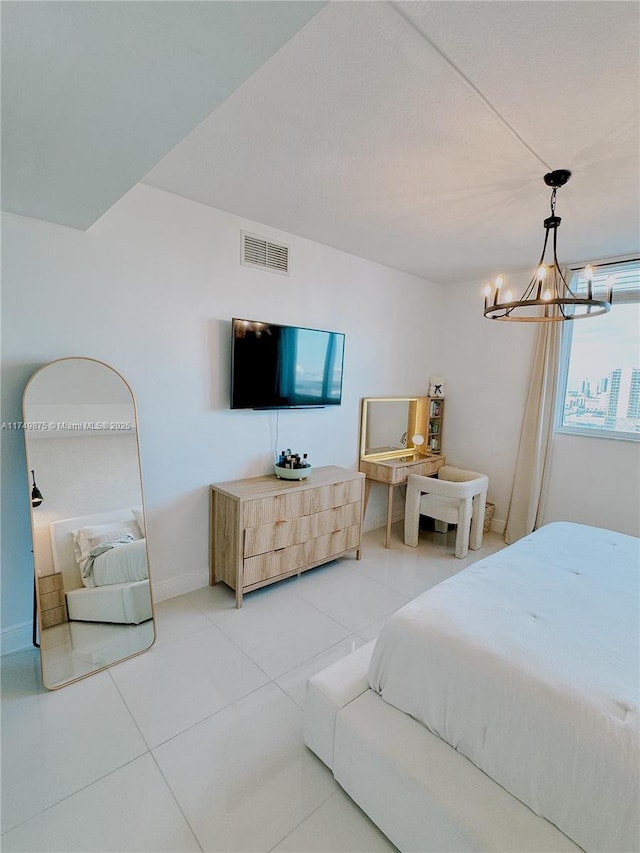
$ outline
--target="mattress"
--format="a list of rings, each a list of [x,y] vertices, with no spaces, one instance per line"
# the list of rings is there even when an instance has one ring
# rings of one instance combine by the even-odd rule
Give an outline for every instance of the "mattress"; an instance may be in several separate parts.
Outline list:
[[[640,836],[639,656],[638,539],[577,524],[553,523],[434,587],[398,611],[380,633],[369,668],[369,685],[389,704],[414,717],[536,813],[546,818],[587,851],[638,851]]]
[[[140,581],[148,578],[148,570],[146,548],[146,540],[142,538],[124,543],[107,543],[95,550],[103,551],[97,555],[89,557],[81,569],[84,585],[89,588],[115,584]]]
[[[68,615],[70,620],[138,624],[152,618],[149,580],[138,581],[140,582],[115,584],[90,588],[75,589],[66,594]]]

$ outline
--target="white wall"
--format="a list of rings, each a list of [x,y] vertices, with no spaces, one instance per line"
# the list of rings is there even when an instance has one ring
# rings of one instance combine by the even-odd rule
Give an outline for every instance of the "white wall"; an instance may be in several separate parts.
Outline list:
[[[487,472],[498,525],[506,519],[536,326],[489,322],[482,317],[482,282],[441,287],[303,239],[140,185],[129,193],[86,233],[12,215],[3,216],[3,330],[2,423],[22,421],[21,398],[28,377],[45,362],[68,355],[86,355],[108,362],[125,376],[136,394],[140,419],[140,441],[153,582],[159,599],[206,583],[208,559],[208,483],[269,472],[273,452],[284,446],[308,451],[314,465],[335,464],[356,469],[358,449],[359,401],[364,396],[424,395],[430,373],[446,376],[444,452],[451,463]],[[230,320],[234,315],[346,332],[344,403],[336,409],[272,413],[232,411],[228,408]],[[545,520],[576,520],[639,535],[639,446],[624,442],[558,435]],[[33,575],[27,475],[22,432],[2,428],[2,623],[5,639],[29,642]],[[292,275],[284,277],[240,266],[240,229],[244,229],[291,244]],[[373,487],[365,526],[385,524],[385,486]]]
[[[441,287],[332,249],[139,184],[86,233],[12,215],[3,216],[3,422],[21,421],[21,396],[28,377],[45,362],[68,355],[84,355],[103,360],[122,373],[136,393],[140,423],[140,441],[153,584],[159,599],[206,583],[208,559],[208,483],[269,472],[274,451],[284,446],[309,452],[313,465],[335,464],[354,469],[357,464],[360,397],[425,394],[428,374],[444,372],[441,343]],[[228,409],[230,320],[234,316],[330,329],[346,333],[343,404],[333,409],[271,413]],[[26,625],[31,619],[32,570],[27,477],[22,433],[4,428],[2,432],[2,626]],[[291,276],[285,277],[240,266],[240,232],[242,228],[291,245]],[[368,525],[383,522],[382,488],[373,490],[367,517]]]
[[[443,360],[446,374],[445,451],[448,461],[486,473],[490,479],[489,497],[496,505],[494,528],[504,524],[509,503],[537,324],[491,322],[482,316],[482,281],[443,287]],[[640,536],[640,445],[632,442],[556,434],[553,445],[552,471],[543,522],[566,520],[608,528],[631,535]],[[529,275],[511,276],[509,282],[520,293],[528,281]]]

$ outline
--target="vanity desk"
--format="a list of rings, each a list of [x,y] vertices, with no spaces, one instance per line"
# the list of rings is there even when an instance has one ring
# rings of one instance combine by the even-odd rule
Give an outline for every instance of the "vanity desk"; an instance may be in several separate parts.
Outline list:
[[[388,490],[387,517],[385,547],[389,549],[393,514],[394,487],[405,484],[410,473],[427,476],[437,475],[438,469],[446,463],[445,457],[439,453],[419,453],[425,442],[425,437],[431,434],[431,416],[436,409],[432,406],[433,400],[428,397],[403,398],[366,398],[362,400],[360,454],[359,471],[365,474],[364,513],[367,505],[372,483],[377,482],[387,484]],[[444,401],[440,400],[437,410],[441,419]]]
[[[387,520],[385,542],[385,547],[390,548],[390,542],[393,508],[394,487],[406,483],[409,474],[416,474],[426,476],[435,475],[440,467],[445,464],[445,458],[441,455],[431,455],[425,456],[411,455],[409,456],[375,461],[365,460],[360,461],[359,470],[366,475],[364,505],[365,513],[372,482],[387,483],[388,490]]]

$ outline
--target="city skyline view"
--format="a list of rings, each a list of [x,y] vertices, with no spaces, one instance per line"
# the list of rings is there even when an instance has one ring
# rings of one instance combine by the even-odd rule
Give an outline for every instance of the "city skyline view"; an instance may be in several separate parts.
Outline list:
[[[640,303],[624,303],[613,307],[608,314],[575,325],[572,330],[571,352],[562,417],[564,426],[633,434],[640,434]]]
[[[640,303],[615,305],[609,313],[596,318],[576,322],[573,328],[572,348],[567,380],[567,391],[579,391],[583,381],[588,380],[592,383],[597,383],[617,369],[632,368],[640,368]]]

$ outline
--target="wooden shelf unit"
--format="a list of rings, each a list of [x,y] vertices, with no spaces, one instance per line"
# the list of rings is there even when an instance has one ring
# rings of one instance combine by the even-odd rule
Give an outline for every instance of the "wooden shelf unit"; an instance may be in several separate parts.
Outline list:
[[[442,440],[445,399],[429,397],[428,412],[427,449],[429,453],[438,454],[442,452]]]
[[[37,580],[38,606],[41,623],[41,630],[68,621],[67,615],[62,573],[58,572],[45,575],[38,575]]]
[[[333,466],[315,468],[306,480],[298,481],[281,480],[272,475],[213,484],[210,489],[210,583],[223,582],[236,591],[236,608],[241,608],[244,593],[296,574],[354,551],[360,560],[362,526],[364,474]]]

